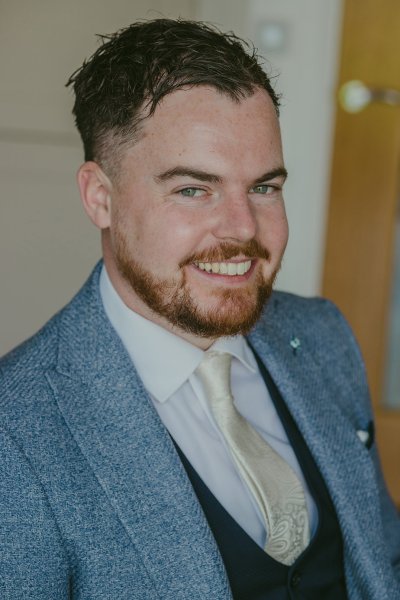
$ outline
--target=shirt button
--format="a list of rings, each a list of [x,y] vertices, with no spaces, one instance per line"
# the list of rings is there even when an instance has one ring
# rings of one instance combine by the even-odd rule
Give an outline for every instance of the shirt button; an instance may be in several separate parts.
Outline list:
[[[290,579],[290,586],[294,588],[298,587],[298,586],[300,583],[301,579],[301,575],[298,571],[294,571]]]

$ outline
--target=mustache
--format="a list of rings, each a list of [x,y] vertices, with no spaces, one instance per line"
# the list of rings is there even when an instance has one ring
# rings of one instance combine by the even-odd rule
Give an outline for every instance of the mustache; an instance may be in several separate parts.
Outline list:
[[[244,244],[235,244],[227,242],[224,242],[215,247],[203,251],[198,253],[194,253],[185,259],[180,263],[180,267],[191,264],[194,262],[202,262],[206,263],[219,262],[224,262],[236,256],[241,256],[249,259],[254,258],[261,258],[267,260],[270,258],[270,252],[265,248],[256,240],[251,240]]]

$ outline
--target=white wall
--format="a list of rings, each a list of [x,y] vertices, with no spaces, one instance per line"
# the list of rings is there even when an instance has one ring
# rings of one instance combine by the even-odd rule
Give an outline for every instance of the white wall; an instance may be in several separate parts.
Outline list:
[[[166,16],[205,19],[255,41],[261,50],[261,25],[279,23],[286,32],[282,49],[267,52],[275,70],[282,73],[276,85],[284,96],[281,118],[287,167],[289,172],[286,196],[291,230],[291,237],[278,287],[307,295],[319,293],[326,203],[326,192],[341,6],[341,0],[204,0],[117,0],[110,3],[100,0],[36,0],[34,4],[28,0],[7,3],[0,0],[0,78],[2,90],[0,97],[0,280],[1,284],[0,355],[35,331],[72,296],[84,280],[100,253],[98,232],[88,222],[81,209],[74,175],[83,157],[78,136],[74,129],[71,115],[72,99],[64,84],[67,78],[96,47],[95,33],[111,32],[139,18]]]

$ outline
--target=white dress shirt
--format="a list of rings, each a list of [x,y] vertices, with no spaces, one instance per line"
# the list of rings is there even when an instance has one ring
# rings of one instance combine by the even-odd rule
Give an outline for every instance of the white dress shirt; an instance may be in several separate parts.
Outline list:
[[[260,547],[264,547],[266,539],[265,526],[254,498],[239,474],[211,412],[200,381],[195,371],[202,359],[204,352],[178,336],[137,314],[126,306],[113,287],[104,266],[100,278],[100,292],[105,311],[112,325],[121,339],[164,425],[209,489],[234,519]],[[232,354],[232,391],[237,409],[261,435],[296,471],[305,489],[311,529],[312,534],[315,530],[317,522],[317,510],[309,492],[295,455],[290,445],[251,350],[243,336],[217,339],[211,349]]]

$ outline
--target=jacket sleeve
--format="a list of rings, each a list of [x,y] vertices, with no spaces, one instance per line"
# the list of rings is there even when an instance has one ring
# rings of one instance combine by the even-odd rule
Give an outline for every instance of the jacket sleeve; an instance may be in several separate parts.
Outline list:
[[[9,435],[0,429],[0,597],[4,600],[66,600],[70,597],[68,563],[65,551],[58,528],[43,490],[27,459]]]

